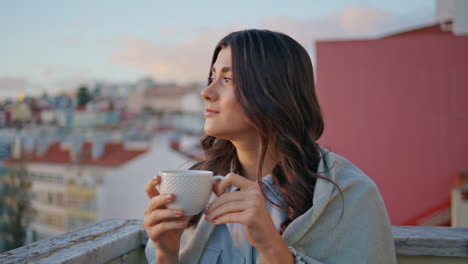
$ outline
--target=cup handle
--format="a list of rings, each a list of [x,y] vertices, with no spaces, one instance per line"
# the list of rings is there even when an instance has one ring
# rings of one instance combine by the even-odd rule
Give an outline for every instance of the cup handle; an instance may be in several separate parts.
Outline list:
[[[220,180],[224,179],[224,176],[220,175],[215,175],[217,176],[213,176],[211,179],[212,183],[214,183],[218,180]]]

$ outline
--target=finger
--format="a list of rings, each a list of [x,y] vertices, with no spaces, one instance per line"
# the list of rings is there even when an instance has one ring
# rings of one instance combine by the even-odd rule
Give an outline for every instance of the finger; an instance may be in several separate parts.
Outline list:
[[[169,231],[174,230],[184,229],[187,225],[188,220],[177,220],[175,221],[162,222],[158,224],[157,224],[150,228],[149,229],[148,235],[149,235],[151,239],[156,240],[164,233]]]
[[[219,207],[226,203],[230,202],[241,201],[245,199],[245,192],[240,191],[238,192],[231,192],[225,193],[209,204],[206,210],[205,209],[205,214],[209,214],[211,211],[215,210]]]
[[[144,221],[147,226],[151,226],[165,221],[169,221],[182,220],[183,215],[183,211],[179,209],[159,209],[153,211],[145,217]]]
[[[173,194],[161,194],[151,199],[148,206],[146,210],[145,209],[146,214],[148,214],[157,209],[160,209],[165,208],[166,205],[174,201],[175,199],[175,195]]]
[[[155,188],[161,182],[161,178],[160,176],[156,176],[148,182],[145,187],[145,191],[150,199],[158,195],[159,195],[159,191]]]
[[[250,204],[247,202],[237,202],[233,201],[235,202],[230,202],[226,203],[214,210],[213,210],[208,214],[207,215],[205,219],[208,221],[212,221],[213,220],[221,217],[227,214],[241,212],[249,208]]]
[[[245,225],[246,221],[245,222],[246,216],[245,210],[241,212],[236,212],[225,214],[212,221],[213,223],[217,225],[221,224],[234,223],[238,223],[244,225]]]
[[[216,187],[215,193],[219,196],[223,194],[229,187],[231,185],[235,186],[241,189],[241,190],[246,188],[256,183],[253,181],[251,181],[247,179],[246,178],[234,173],[228,173],[218,184]]]
[[[221,196],[219,195],[218,194],[218,190],[219,182],[222,180],[217,180],[213,183],[212,190],[217,196]]]

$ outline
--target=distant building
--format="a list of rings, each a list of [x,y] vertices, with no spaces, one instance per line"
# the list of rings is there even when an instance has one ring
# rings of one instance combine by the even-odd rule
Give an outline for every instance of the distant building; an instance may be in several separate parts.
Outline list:
[[[72,98],[70,96],[66,95],[60,95],[54,98],[53,97],[52,104],[53,108],[61,110],[67,109],[71,109],[74,107],[74,103]]]
[[[184,105],[184,100],[181,100],[184,96],[199,92],[201,89],[197,86],[193,86],[183,87],[175,85],[157,85],[155,86],[149,87],[142,89],[136,89],[131,91],[128,96],[127,102],[128,110],[132,113],[139,113],[146,108],[151,109],[157,112],[181,112],[188,107]],[[199,103],[195,102],[193,103],[197,104]]]
[[[123,83],[117,84],[113,84],[101,82],[102,83],[97,83],[94,88],[94,92],[98,92],[98,95],[102,96],[116,99],[119,98],[125,98],[127,97],[129,92],[134,89],[135,85],[136,84],[129,84]]]
[[[32,98],[29,100],[25,100],[25,101],[29,106],[31,111],[32,119],[31,121],[36,124],[42,124],[42,121],[41,117],[42,117],[41,113],[43,109],[39,103],[39,100],[37,99]]]
[[[55,112],[57,123],[58,126],[68,128],[72,128],[73,126],[73,116],[74,110],[72,109],[57,109]]]
[[[32,113],[31,108],[27,103],[23,102],[19,102],[9,105],[7,109],[10,111],[10,118],[12,122],[31,122],[33,117]]]
[[[100,194],[102,194],[104,203],[100,204],[98,217],[100,220],[113,218],[124,219],[140,219],[148,204],[148,198],[143,190],[147,182],[156,175],[159,171],[171,169],[187,169],[194,163],[189,158],[169,148],[169,142],[170,136],[160,132],[154,139],[151,146],[147,152],[128,162],[110,175],[104,179],[103,188],[100,188]]]
[[[55,110],[51,109],[43,109],[40,114],[41,115],[40,118],[42,122],[42,124],[56,124],[57,122],[57,113]]]
[[[148,143],[126,143],[109,141],[109,136],[95,135],[92,142],[86,141],[81,137],[74,137],[58,142],[50,138],[43,138],[37,141],[34,149],[26,152],[28,173],[32,181],[33,200],[32,205],[36,212],[36,216],[31,225],[28,242],[31,242],[70,231],[86,224],[97,221],[100,214],[100,205],[112,203],[120,201],[104,201],[101,192],[108,188],[104,183],[105,178],[125,164],[145,153],[148,149]],[[4,165],[10,170],[15,170],[15,166],[19,161],[19,157],[17,153],[13,158],[7,160]],[[120,199],[127,199],[122,195]],[[26,151],[24,147],[22,151]]]
[[[6,139],[0,138],[0,160],[2,160],[6,158],[9,158],[11,155],[12,142],[10,140]]]
[[[9,125],[10,123],[11,116],[11,112],[5,107],[1,107],[3,108],[0,108],[0,127],[5,127]]]
[[[120,121],[120,111],[100,111],[81,109],[76,109],[73,113],[73,127],[100,127],[117,126]]]
[[[317,43],[317,93],[324,110],[325,130],[320,143],[354,162],[377,183],[384,199],[393,225],[410,225],[428,223],[435,225],[450,225],[450,192],[457,172],[468,170],[468,35],[453,35],[450,21],[437,24],[396,33],[378,39],[343,41],[321,41]],[[468,3],[464,5],[464,17],[468,16]]]

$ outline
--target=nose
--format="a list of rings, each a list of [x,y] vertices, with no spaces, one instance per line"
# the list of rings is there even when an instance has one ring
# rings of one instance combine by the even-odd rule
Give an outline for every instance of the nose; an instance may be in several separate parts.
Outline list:
[[[217,95],[215,89],[215,82],[212,82],[211,84],[206,87],[206,88],[202,90],[201,95],[202,99],[206,101],[214,101],[217,99]]]

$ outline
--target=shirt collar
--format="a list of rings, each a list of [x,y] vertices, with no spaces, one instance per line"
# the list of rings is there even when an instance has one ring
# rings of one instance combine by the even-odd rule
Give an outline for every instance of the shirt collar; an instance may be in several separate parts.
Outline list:
[[[274,195],[281,201],[284,199],[280,198],[283,196],[278,184],[275,183],[271,174],[268,174],[262,178],[262,181],[269,190]],[[235,169],[234,160],[232,160],[230,166],[230,172],[232,172],[238,174],[240,173],[236,170]],[[229,189],[231,189],[231,191],[235,191],[239,189],[239,188],[233,186]],[[264,191],[267,191],[265,188],[264,189]]]
[[[284,201],[283,196],[283,194],[278,184],[274,182],[273,178],[271,174],[269,174],[262,178],[262,181],[269,190],[278,200],[282,202]],[[264,191],[267,192],[266,188],[264,188]]]

